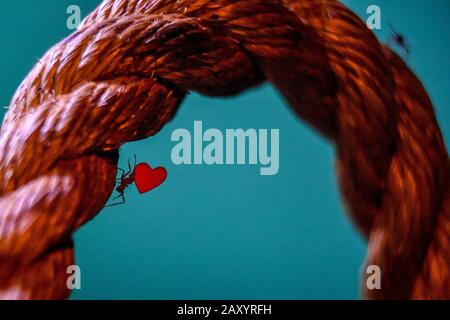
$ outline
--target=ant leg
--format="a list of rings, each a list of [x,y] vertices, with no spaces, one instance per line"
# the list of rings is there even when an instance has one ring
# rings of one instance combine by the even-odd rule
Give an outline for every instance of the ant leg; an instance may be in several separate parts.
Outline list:
[[[120,205],[125,203],[125,198],[123,192],[122,194],[117,197],[120,197],[121,198],[121,202],[118,202],[113,205]]]
[[[112,203],[112,204],[104,206],[106,207],[104,208],[109,207],[110,207],[123,204],[125,203],[125,200],[124,193],[122,193],[112,199],[114,200],[118,198],[121,198],[121,202]]]
[[[134,172],[134,169],[137,163],[137,158],[135,153],[134,155],[134,162],[132,166],[130,164],[130,160],[128,160],[129,169],[130,171],[129,170],[130,174],[133,170]],[[132,167],[133,169],[130,168]]]
[[[117,168],[117,172],[118,171],[122,172],[121,177],[122,178],[117,179],[116,177],[116,181],[118,182],[122,182],[120,181],[128,174],[124,172],[126,171],[120,168]]]
[[[132,169],[131,168],[130,160],[128,160],[128,170],[129,168],[128,174],[131,173]]]
[[[123,178],[124,177],[128,176],[132,171],[131,168],[130,160],[128,158],[128,170],[125,174],[124,172]]]
[[[134,161],[133,165],[130,164],[130,160],[128,160],[128,164],[129,172],[127,173],[132,174],[134,171],[137,163],[137,159],[135,153],[134,155]]]
[[[109,204],[111,205],[106,205],[105,208],[108,207],[110,207],[118,205],[124,204],[124,202],[116,202],[118,203]]]
[[[121,197],[120,193],[118,196],[113,197],[113,200],[117,199]]]

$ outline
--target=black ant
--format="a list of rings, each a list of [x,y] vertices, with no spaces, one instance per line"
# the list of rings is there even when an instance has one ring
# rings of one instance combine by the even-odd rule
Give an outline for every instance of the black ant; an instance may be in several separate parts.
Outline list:
[[[120,179],[116,179],[116,183],[118,183],[118,186],[114,189],[120,194],[112,199],[114,200],[120,198],[121,200],[122,201],[118,202],[105,206],[105,207],[109,207],[117,205],[124,204],[125,203],[125,199],[124,194],[126,188],[133,183],[134,183],[134,179],[136,163],[136,155],[134,155],[134,163],[132,166],[129,159],[128,162],[128,170],[126,173],[124,169],[118,168],[119,169],[117,170],[122,172]]]
[[[391,29],[391,39],[389,40],[393,40],[395,44],[396,45],[402,49],[409,55],[411,50],[411,45],[409,41],[401,34],[394,29],[391,23],[389,23],[389,25]]]

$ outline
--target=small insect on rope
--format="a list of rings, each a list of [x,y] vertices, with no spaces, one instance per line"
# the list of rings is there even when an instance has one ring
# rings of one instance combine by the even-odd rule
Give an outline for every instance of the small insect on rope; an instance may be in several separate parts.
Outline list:
[[[127,187],[133,183],[134,183],[135,178],[135,169],[137,161],[136,159],[136,155],[134,155],[134,163],[132,167],[129,159],[128,162],[128,171],[125,172],[125,170],[121,168],[116,169],[121,172],[121,174],[120,178],[115,181],[120,184],[114,189],[120,194],[112,199],[114,200],[120,198],[122,202],[113,203],[109,205],[104,206],[107,207],[114,206],[116,205],[123,204],[127,201],[125,201],[124,192]]]
[[[362,296],[371,299],[450,299],[450,162],[431,102],[423,86],[399,56],[378,41],[366,24],[337,0],[104,0],[84,21],[77,31],[50,49],[35,66],[16,91],[0,132],[0,298],[33,299],[52,299],[67,298],[70,292],[66,284],[68,266],[74,264],[72,234],[101,211],[116,186],[118,150],[125,143],[153,136],[171,119],[189,90],[212,96],[231,96],[267,81],[276,87],[297,115],[327,139],[335,148],[337,179],[350,217],[367,241],[368,249],[365,265],[377,265],[382,273],[380,290],[368,290],[362,277]],[[145,172],[156,171],[152,184],[141,183],[137,165],[129,174],[123,174],[117,191],[122,192],[133,180],[141,193],[167,178],[165,169],[145,167]]]
[[[389,40],[394,42],[394,44],[398,46],[401,49],[408,55],[411,53],[411,43],[406,39],[404,35],[396,31],[391,23],[389,23],[390,28],[392,33],[391,36]]]
[[[134,157],[134,162],[132,166],[130,160],[128,160],[128,172],[121,168],[116,169],[121,173],[121,177],[115,180],[118,184],[115,189],[119,195],[113,197],[113,201],[120,198],[121,202],[117,202],[104,206],[109,207],[126,203],[124,193],[126,188],[130,185],[134,183],[139,193],[145,193],[150,191],[162,184],[167,179],[167,172],[165,168],[161,167],[153,169],[146,163],[141,163],[137,164],[137,159],[135,154]]]

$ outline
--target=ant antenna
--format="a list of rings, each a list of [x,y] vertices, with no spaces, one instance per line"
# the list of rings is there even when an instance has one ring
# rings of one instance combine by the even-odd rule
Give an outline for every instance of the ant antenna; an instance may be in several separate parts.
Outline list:
[[[135,154],[134,155],[134,159],[133,168],[136,166],[137,162],[137,158]],[[131,170],[131,166],[132,168],[130,161],[130,159],[128,159],[128,165],[130,172]]]

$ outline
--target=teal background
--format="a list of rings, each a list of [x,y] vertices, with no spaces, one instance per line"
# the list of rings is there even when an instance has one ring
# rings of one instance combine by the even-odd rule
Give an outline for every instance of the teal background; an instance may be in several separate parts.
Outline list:
[[[349,222],[343,209],[334,177],[332,148],[314,132],[295,118],[282,99],[268,84],[231,99],[212,99],[191,94],[181,108],[175,119],[153,138],[123,146],[120,160],[123,165],[132,154],[154,166],[165,166],[169,173],[167,182],[155,191],[140,196],[133,186],[126,191],[126,205],[106,209],[75,235],[77,261],[82,271],[82,289],[74,292],[72,299],[353,299],[358,298],[359,269],[365,254],[365,244]],[[377,33],[385,41],[389,34],[388,20],[409,38],[413,45],[413,51],[408,61],[424,83],[434,101],[438,118],[448,143],[450,138],[449,77],[450,73],[448,19],[450,4],[447,0],[420,1],[404,0],[353,1],[347,0],[347,4],[366,19],[365,10],[369,4],[377,4],[382,8],[383,30]],[[70,33],[66,26],[66,7],[71,4],[80,5],[84,16],[101,1],[83,0],[23,0],[1,2],[0,37],[0,106],[7,106],[18,84],[49,47]],[[192,129],[194,120],[203,120],[203,128],[280,128],[280,170],[277,176],[259,176],[259,166],[176,166],[171,163],[170,152],[174,144],[170,140],[171,132],[178,127]],[[0,116],[6,111],[1,107]]]

